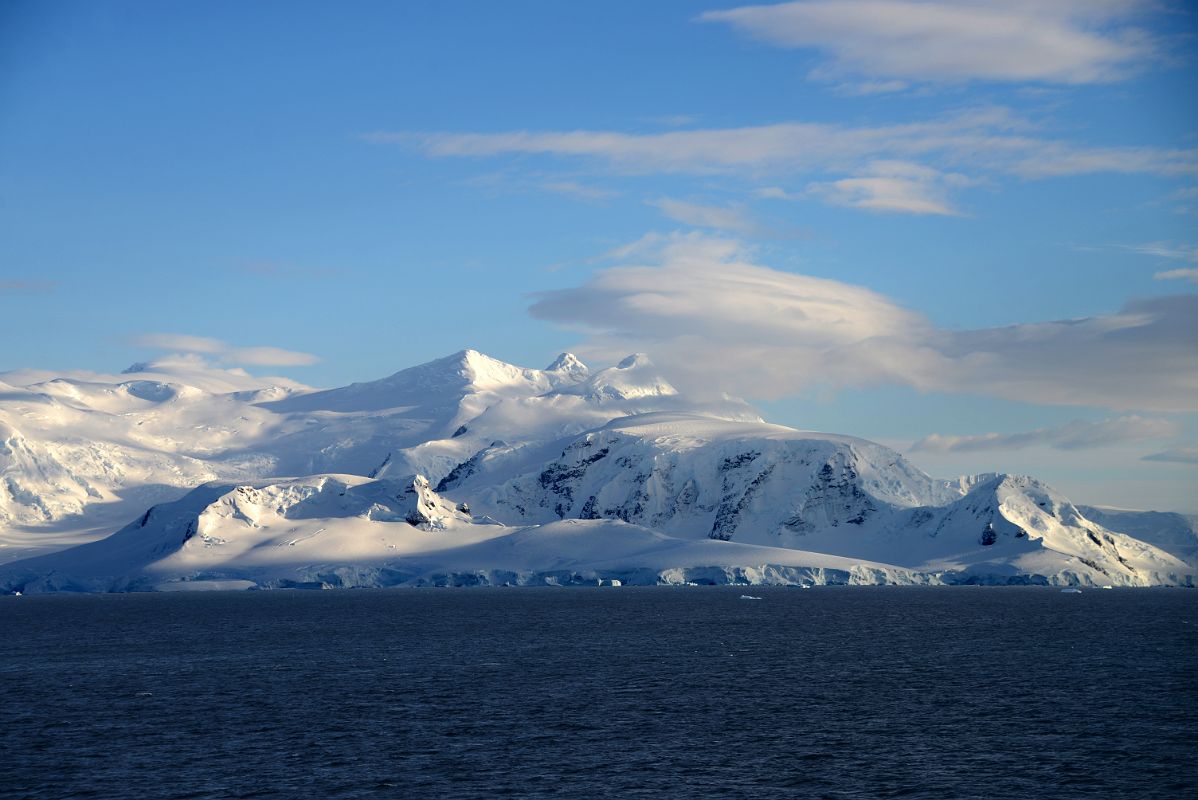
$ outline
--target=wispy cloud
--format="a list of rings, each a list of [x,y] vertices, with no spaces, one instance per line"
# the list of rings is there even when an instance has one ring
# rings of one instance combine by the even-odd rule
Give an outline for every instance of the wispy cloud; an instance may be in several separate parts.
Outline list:
[[[1172,270],[1162,271],[1154,274],[1155,280],[1182,280],[1194,283],[1198,283],[1198,268],[1182,268]]]
[[[516,155],[539,155],[565,160],[602,162],[605,173],[714,175],[724,174],[755,182],[768,179],[804,189],[787,191],[776,184],[757,193],[772,198],[816,197],[830,203],[871,211],[949,215],[960,213],[952,198],[961,188],[1002,177],[1037,179],[1100,173],[1176,176],[1198,175],[1198,148],[1086,146],[1046,136],[1027,120],[1004,108],[982,107],[904,124],[857,127],[824,123],[794,122],[739,128],[714,128],[646,133],[583,130],[565,131],[515,131],[500,133],[374,133],[364,136],[370,142],[411,146],[432,157],[487,158]]]
[[[1138,254],[1170,260],[1182,260],[1198,262],[1198,246],[1191,244],[1180,244],[1164,241],[1127,245],[1117,245],[1122,249]]]
[[[751,219],[742,208],[705,205],[687,202],[670,198],[661,198],[648,203],[656,207],[672,220],[696,227],[736,233],[752,236],[762,233],[764,229]]]
[[[1169,261],[1184,261],[1198,263],[1198,246],[1192,244],[1157,241],[1137,244],[1074,245],[1072,249],[1082,252],[1097,252],[1114,250]],[[1183,280],[1198,283],[1198,268],[1178,268],[1154,273],[1155,280]]]
[[[830,59],[814,72],[816,77],[860,76],[865,86],[881,86],[883,90],[899,88],[907,81],[940,83],[972,81],[1035,82],[1081,84],[1118,80],[1157,56],[1159,46],[1152,36],[1130,23],[1136,14],[1154,7],[1150,0],[1054,0],[1047,2],[1000,0],[953,2],[919,0],[806,0],[799,2],[750,6],[702,13],[699,21],[725,23],[759,40],[784,48],[809,48],[821,51]]]
[[[496,133],[376,132],[363,135],[372,143],[414,146],[435,157],[490,157],[508,154],[538,154],[569,158],[598,158],[628,172],[651,173],[676,172],[701,173],[755,171],[762,173],[832,171],[857,168],[868,161],[932,157],[948,163],[972,164],[987,169],[1007,171],[1027,177],[1112,171],[1198,174],[1198,149],[1176,150],[1153,148],[1088,148],[1032,135],[1032,124],[1004,108],[987,106],[902,124],[875,126],[853,126],[797,121],[738,128],[711,128],[638,134],[613,131],[516,131]]]
[[[970,185],[972,181],[957,173],[945,175],[936,170],[909,162],[879,161],[867,165],[859,176],[823,183],[812,184],[808,189],[833,204],[880,212],[892,212],[925,215],[958,216],[959,212],[952,208],[948,199],[948,187]]]
[[[952,216],[958,214],[941,198],[932,195],[927,184],[902,178],[886,177],[843,178],[834,182],[813,184],[811,188],[815,193],[826,198],[831,204],[883,212],[894,212],[927,215],[943,215]]]
[[[1099,250],[1111,248],[1164,260],[1198,263],[1198,246],[1187,243],[1178,243],[1167,241],[1157,241],[1137,244],[1120,244],[1090,247],[1079,247],[1080,250]],[[1154,273],[1155,280],[1180,280],[1198,283],[1198,268],[1178,268]]]
[[[777,200],[792,201],[803,199],[804,194],[790,192],[781,187],[773,186],[759,187],[752,192],[757,198]]]
[[[549,181],[539,184],[541,188],[549,192],[575,197],[591,201],[598,201],[610,199],[619,196],[620,192],[592,185],[583,184],[576,181],[559,180],[557,181]]]
[[[57,281],[18,279],[0,279],[0,295],[40,294],[53,292],[57,287]]]
[[[879,212],[931,215],[960,216],[960,212],[949,201],[950,190],[978,183],[959,173],[944,173],[926,166],[906,161],[880,160],[864,164],[855,176],[829,181],[809,183],[804,192],[792,192],[777,186],[760,187],[753,191],[754,196],[762,199],[796,201],[816,196],[831,204]]]
[[[1053,404],[1073,404],[1125,410],[1179,411],[1198,410],[1198,295],[1174,295],[1130,302],[1118,312],[1101,316],[962,331],[939,329],[922,315],[864,287],[776,270],[754,263],[753,252],[736,240],[693,234],[642,240],[623,256],[635,263],[601,269],[583,286],[539,294],[530,311],[534,316],[589,332],[585,352],[598,359],[612,360],[632,351],[650,351],[671,373],[671,377],[692,391],[717,390],[763,399],[797,395],[828,388],[904,385],[927,391],[963,392]]]
[[[1168,438],[1178,435],[1183,428],[1179,423],[1167,419],[1130,415],[1093,422],[1075,421],[1065,425],[1012,433],[991,433],[961,436],[933,434],[911,444],[911,451],[950,453],[1021,449],[1036,446],[1048,447],[1061,450],[1075,450],[1090,449],[1128,442]]]
[[[840,76],[831,70],[813,70],[808,76],[815,80],[824,80],[835,82],[833,89],[837,94],[848,96],[866,96],[904,91],[910,89],[910,85],[907,81],[893,80],[869,80],[839,81]]]
[[[318,363],[319,357],[311,354],[269,346],[237,347],[215,338],[173,333],[147,333],[132,337],[129,341],[131,345],[190,355],[213,356],[223,364],[238,364],[252,366],[303,366]]]
[[[1192,445],[1187,445],[1169,449],[1164,451],[1144,456],[1141,460],[1148,461],[1187,464],[1198,464],[1198,446]]]

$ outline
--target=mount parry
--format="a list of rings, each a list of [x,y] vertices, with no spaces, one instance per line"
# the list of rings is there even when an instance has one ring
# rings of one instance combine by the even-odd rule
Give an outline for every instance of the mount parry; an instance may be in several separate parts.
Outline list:
[[[28,372],[0,373],[0,590],[8,592],[445,585],[766,583],[775,584],[912,584],[1195,585],[1198,541],[1192,518],[1080,507],[1034,478],[996,474],[937,481],[888,448],[857,438],[797,430],[765,422],[743,401],[696,402],[681,396],[642,354],[594,373],[568,353],[543,370],[519,368],[468,350],[378,380],[325,391],[182,362],[137,365],[121,376],[56,377]]]

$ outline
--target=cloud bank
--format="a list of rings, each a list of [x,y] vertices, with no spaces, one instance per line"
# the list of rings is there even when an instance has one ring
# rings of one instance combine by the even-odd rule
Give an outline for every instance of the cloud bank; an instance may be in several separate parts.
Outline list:
[[[876,212],[941,215],[959,214],[950,196],[957,190],[1000,176],[1035,179],[1107,173],[1181,177],[1198,175],[1198,149],[1149,146],[1088,146],[1045,135],[1035,124],[1002,107],[980,107],[901,124],[856,126],[796,121],[737,128],[714,128],[632,133],[598,130],[546,131],[514,131],[494,133],[408,132],[373,132],[362,137],[372,143],[410,146],[432,157],[481,158],[530,155],[600,162],[605,173],[620,172],[630,175],[729,175],[752,181],[789,181],[791,186],[770,186],[774,199],[822,198],[826,203]]]
[[[704,22],[725,23],[754,38],[779,47],[817,49],[828,58],[812,77],[851,77],[870,80],[864,85],[874,91],[902,89],[910,82],[1004,81],[1084,84],[1122,79],[1139,65],[1156,57],[1158,45],[1150,35],[1130,24],[1130,17],[1153,6],[1143,0],[1052,0],[1048,2],[1005,0],[939,2],[906,0],[807,0],[800,2],[750,6],[706,12],[697,19]]]
[[[857,171],[872,162],[932,159],[948,168],[958,165],[1032,178],[1113,172],[1167,175],[1198,175],[1198,148],[1176,149],[1153,147],[1089,147],[1034,134],[1034,125],[1002,107],[981,107],[910,123],[873,126],[854,126],[796,121],[737,128],[712,128],[639,134],[613,131],[515,131],[495,133],[403,132],[374,132],[363,135],[366,142],[412,146],[433,157],[491,157],[503,155],[541,155],[604,160],[610,167],[635,174],[687,173],[704,174],[738,172],[764,176],[779,173]]]
[[[1100,316],[961,331],[936,328],[924,316],[864,287],[771,269],[753,262],[751,252],[735,240],[698,235],[647,237],[640,246],[615,251],[620,257],[641,263],[600,269],[582,286],[537,294],[530,314],[590,334],[582,352],[595,359],[614,360],[630,352],[649,351],[677,383],[693,392],[725,392],[761,400],[850,387],[901,385],[927,391],[980,394],[1044,404],[1069,404],[1125,410],[1198,411],[1198,295],[1177,295],[1132,301],[1117,312]]]
[[[183,334],[161,333],[148,333],[132,337],[129,343],[136,346],[170,351],[182,354],[211,356],[226,364],[238,364],[250,366],[304,366],[316,363],[320,360],[316,355],[269,346],[236,347],[218,339]]]

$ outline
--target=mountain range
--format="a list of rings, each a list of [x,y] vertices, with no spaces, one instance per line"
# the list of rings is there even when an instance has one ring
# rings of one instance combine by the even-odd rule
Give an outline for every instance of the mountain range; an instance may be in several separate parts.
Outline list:
[[[0,373],[0,590],[28,592],[366,586],[639,583],[913,584],[1194,585],[1198,552],[1194,520],[1180,515],[1078,506],[1033,477],[992,474],[935,480],[894,450],[866,440],[769,424],[748,404],[732,396],[701,402],[681,395],[642,353],[595,372],[567,352],[543,370],[521,368],[469,349],[377,380],[326,390],[183,362],[139,364],[119,376]]]

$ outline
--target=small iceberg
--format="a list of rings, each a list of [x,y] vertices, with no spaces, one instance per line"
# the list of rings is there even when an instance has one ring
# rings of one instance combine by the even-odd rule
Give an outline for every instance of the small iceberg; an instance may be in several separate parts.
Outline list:
[[[762,600],[762,598],[758,596],[754,596],[743,594],[740,597],[741,600]]]
[[[1061,589],[1061,593],[1073,594],[1076,593],[1083,593],[1079,588],[1069,588]]]

